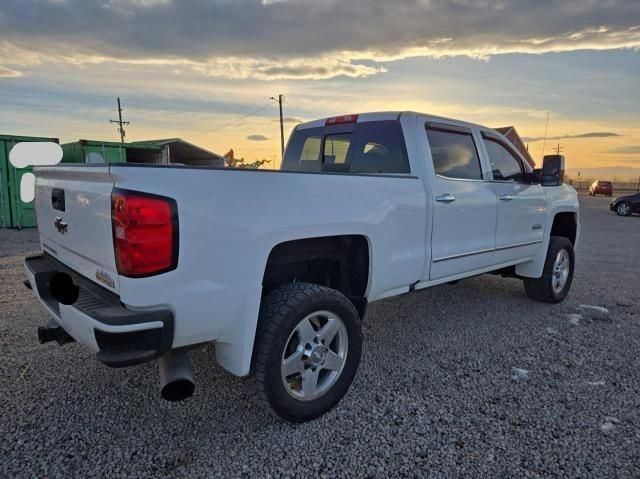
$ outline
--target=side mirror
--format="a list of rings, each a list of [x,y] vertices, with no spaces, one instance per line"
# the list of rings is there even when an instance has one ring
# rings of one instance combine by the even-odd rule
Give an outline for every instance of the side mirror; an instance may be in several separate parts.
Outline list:
[[[543,165],[540,174],[540,184],[543,186],[559,186],[563,184],[565,171],[565,159],[563,155],[546,155],[543,159]]]

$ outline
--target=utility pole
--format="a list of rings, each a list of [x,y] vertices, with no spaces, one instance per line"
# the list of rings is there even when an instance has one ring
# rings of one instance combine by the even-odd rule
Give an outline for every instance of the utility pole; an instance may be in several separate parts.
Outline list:
[[[118,124],[118,129],[120,134],[121,142],[122,143],[124,143],[125,133],[125,129],[124,131],[123,125],[128,125],[131,123],[130,122],[122,120],[122,110],[120,102],[120,98],[119,97],[117,98],[118,110],[119,120],[110,120],[110,123],[114,124]]]
[[[581,174],[581,170],[578,170],[578,180],[579,186],[578,190],[581,190],[582,188],[582,183],[580,178]]]
[[[279,106],[280,131],[281,137],[281,154],[282,160],[284,155],[284,135],[283,112],[283,107],[284,95],[279,93],[278,98],[272,97],[270,99],[278,102]]]
[[[561,155],[560,154],[563,149],[563,147],[558,143],[556,148],[554,148],[554,152],[555,151],[557,155]]]

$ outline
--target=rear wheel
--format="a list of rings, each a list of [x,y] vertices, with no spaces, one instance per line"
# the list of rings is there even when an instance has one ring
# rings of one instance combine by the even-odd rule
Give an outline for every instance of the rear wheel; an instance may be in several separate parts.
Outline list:
[[[564,237],[555,236],[551,236],[544,267],[542,277],[538,278],[524,278],[524,285],[527,296],[532,299],[543,302],[554,303],[562,302],[568,293],[572,283],[574,272],[574,266],[575,258],[573,246],[570,240]]]
[[[620,202],[616,207],[616,213],[620,216],[627,216],[631,215],[632,211],[632,208],[630,203],[626,202]]]
[[[254,381],[259,401],[268,406],[279,416],[292,422],[301,422],[313,419],[332,409],[347,392],[356,373],[360,358],[362,342],[361,321],[352,303],[338,291],[322,286],[306,283],[295,283],[280,287],[265,297],[262,303],[254,352]]]

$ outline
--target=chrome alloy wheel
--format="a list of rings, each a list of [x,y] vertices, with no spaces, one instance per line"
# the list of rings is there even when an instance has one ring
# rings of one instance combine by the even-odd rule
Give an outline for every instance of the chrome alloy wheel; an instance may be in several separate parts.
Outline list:
[[[568,280],[571,266],[570,263],[571,261],[568,253],[565,249],[561,249],[558,253],[554,263],[552,278],[552,286],[554,293],[559,294],[564,288]]]
[[[281,377],[287,392],[297,400],[308,401],[318,398],[329,390],[337,382],[345,365],[348,351],[348,337],[346,328],[342,320],[336,315],[328,311],[317,311],[303,318],[294,329],[286,343],[281,362]]]
[[[617,213],[622,216],[626,216],[629,214],[630,210],[630,208],[628,204],[623,202],[624,203],[620,203],[617,207]]]

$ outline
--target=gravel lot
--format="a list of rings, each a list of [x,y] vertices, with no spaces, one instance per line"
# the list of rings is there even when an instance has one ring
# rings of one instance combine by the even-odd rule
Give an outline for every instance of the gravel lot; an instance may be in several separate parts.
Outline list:
[[[36,326],[47,321],[45,312],[22,283],[22,256],[38,247],[36,231],[0,231],[0,477],[178,476],[239,477],[541,477],[640,477],[640,307],[638,303],[640,279],[640,215],[622,219],[608,211],[608,198],[582,198],[582,236],[577,255],[577,272],[572,291],[563,304],[551,306],[527,300],[520,281],[488,275],[372,304],[364,326],[365,344],[361,366],[349,394],[334,411],[313,422],[295,426],[275,419],[253,405],[244,382],[214,365],[211,347],[192,354],[197,382],[195,397],[175,405],[159,400],[155,363],[122,370],[109,369],[78,345],[37,344]],[[609,313],[579,307],[584,304],[605,307]]]

